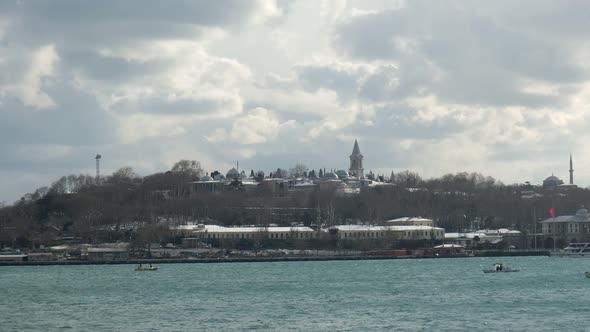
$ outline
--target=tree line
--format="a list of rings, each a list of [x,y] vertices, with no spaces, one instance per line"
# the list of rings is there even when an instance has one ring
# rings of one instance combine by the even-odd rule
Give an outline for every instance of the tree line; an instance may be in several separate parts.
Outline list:
[[[381,225],[393,218],[419,216],[434,219],[436,226],[445,228],[447,232],[502,227],[516,229],[528,234],[540,231],[538,221],[549,217],[548,212],[551,207],[560,215],[572,214],[590,201],[590,191],[584,188],[546,189],[525,184],[506,185],[492,178],[476,173],[457,173],[424,180],[416,172],[404,171],[387,176],[369,174],[373,179],[380,180],[383,185],[368,186],[356,194],[343,195],[332,187],[301,191],[290,190],[288,183],[278,191],[261,185],[245,193],[237,177],[235,190],[228,190],[218,193],[196,193],[191,190],[191,183],[206,174],[217,175],[217,171],[205,172],[197,160],[180,160],[168,171],[141,177],[129,167],[123,167],[108,176],[98,179],[89,175],[75,175],[63,176],[49,186],[39,188],[11,205],[0,208],[0,246],[33,246],[50,243],[62,237],[73,237],[89,243],[124,241],[138,244],[171,239],[170,226],[191,222],[214,223],[226,226],[271,225],[289,226],[296,224],[325,228],[338,224],[359,223]],[[318,173],[300,164],[287,171],[280,168],[266,176],[259,171],[250,171],[259,180],[270,177],[308,177],[315,180],[326,171],[320,169]],[[523,192],[537,192],[534,198],[526,198]]]

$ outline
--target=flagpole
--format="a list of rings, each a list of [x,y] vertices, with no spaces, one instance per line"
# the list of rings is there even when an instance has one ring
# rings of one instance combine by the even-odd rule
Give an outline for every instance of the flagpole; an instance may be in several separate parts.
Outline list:
[[[552,223],[554,227],[553,227],[555,231],[554,241],[552,242],[554,242],[553,249],[554,253],[556,250],[557,233],[557,231],[556,226],[554,220],[555,218],[553,213],[552,219]]]
[[[555,211],[552,203],[552,207],[550,209],[550,214],[552,221],[551,221],[553,232],[553,250],[555,253],[556,249],[557,233],[557,228],[555,222]]]
[[[533,200],[533,226],[534,228],[533,233],[535,237],[535,250],[537,250],[537,206],[536,208],[535,203]],[[528,246],[527,247],[528,249]]]

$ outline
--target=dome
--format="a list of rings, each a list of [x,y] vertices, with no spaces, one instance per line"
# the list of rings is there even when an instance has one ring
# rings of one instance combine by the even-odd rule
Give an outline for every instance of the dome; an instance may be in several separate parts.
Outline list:
[[[323,177],[324,180],[337,180],[338,178],[339,177],[335,174],[330,172],[326,173],[325,173]]]
[[[548,177],[543,181],[543,187],[555,187],[563,184],[563,181],[560,179],[553,175],[552,175]]]
[[[240,174],[236,168],[231,168],[226,174],[226,178],[235,178],[239,177]]]
[[[206,182],[204,181],[213,181],[215,180],[211,177],[207,175],[202,177],[201,176],[200,181]]]
[[[343,179],[347,179],[349,176],[348,172],[344,170],[340,170],[336,171],[336,176],[337,174],[338,178]]]
[[[589,215],[589,213],[587,209],[583,208],[582,208],[578,210],[576,214],[578,216],[583,216],[585,217]]]

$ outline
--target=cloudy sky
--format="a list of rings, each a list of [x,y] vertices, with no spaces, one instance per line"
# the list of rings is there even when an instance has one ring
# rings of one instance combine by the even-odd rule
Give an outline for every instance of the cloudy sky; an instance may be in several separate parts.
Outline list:
[[[552,173],[566,180],[570,151],[574,157],[576,183],[585,187],[590,184],[589,124],[590,112],[590,2],[581,1],[242,1],[51,1],[4,0],[0,2],[0,201],[10,202],[64,175],[95,172],[94,155],[102,154],[102,174],[109,174],[123,166],[131,166],[140,176],[167,170],[179,159],[197,159],[207,171],[219,170],[225,173],[238,159],[242,168],[268,171],[303,163],[311,168],[346,169],[355,137],[359,140],[366,170],[381,173],[410,169],[427,178],[460,171],[479,172],[507,183],[530,181],[537,184]]]

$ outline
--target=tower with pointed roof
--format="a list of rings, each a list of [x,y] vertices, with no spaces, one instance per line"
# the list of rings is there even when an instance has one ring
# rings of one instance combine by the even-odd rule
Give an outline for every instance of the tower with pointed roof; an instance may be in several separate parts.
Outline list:
[[[570,167],[569,171],[570,175],[569,180],[569,184],[571,185],[575,184],[573,182],[573,174],[574,170],[573,169],[573,164],[572,155],[570,152]]]
[[[364,171],[362,163],[363,157],[363,156],[360,152],[360,151],[357,140],[355,139],[353,150],[351,155],[350,156],[350,163],[349,174],[358,178],[364,178]]]

